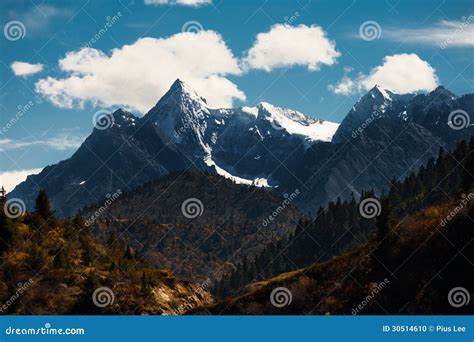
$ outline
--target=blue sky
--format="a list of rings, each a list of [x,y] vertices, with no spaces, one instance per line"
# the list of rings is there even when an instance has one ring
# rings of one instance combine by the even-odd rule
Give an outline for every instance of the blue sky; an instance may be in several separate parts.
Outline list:
[[[167,0],[72,1],[6,0],[1,3],[0,19],[5,33],[0,38],[0,111],[1,115],[0,150],[2,183],[12,182],[18,170],[35,170],[69,157],[93,128],[92,117],[97,110],[126,107],[139,116],[157,101],[173,78],[181,77],[215,105],[254,105],[262,101],[297,110],[314,117],[340,122],[360,96],[375,83],[399,92],[423,92],[441,84],[458,94],[473,92],[474,80],[474,3],[470,1],[351,1]]]

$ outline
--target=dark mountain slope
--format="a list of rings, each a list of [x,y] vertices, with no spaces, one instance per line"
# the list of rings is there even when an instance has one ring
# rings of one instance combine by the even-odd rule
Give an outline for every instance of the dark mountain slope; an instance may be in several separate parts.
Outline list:
[[[303,191],[302,195],[298,200],[298,204],[304,209],[316,212],[315,203],[325,204],[338,198],[349,199],[353,193],[358,198],[363,189],[373,188],[378,194],[389,188],[391,179],[402,179],[412,172],[416,170],[431,157],[437,154],[439,148],[445,145],[441,139],[437,138],[424,128],[412,122],[401,127],[397,121],[387,118],[383,118],[367,127],[357,139],[339,144],[317,144],[307,151],[302,162],[295,172],[298,178],[306,180],[307,191]],[[320,157],[326,155],[325,159]]]
[[[105,241],[112,234],[118,235],[125,242],[138,250],[155,265],[168,268],[181,275],[202,281],[210,277],[213,281],[221,273],[240,260],[243,255],[254,255],[263,249],[270,241],[278,241],[292,232],[296,222],[304,216],[290,204],[298,192],[290,193],[287,198],[281,198],[263,189],[251,186],[237,185],[231,181],[216,175],[193,172],[185,172],[168,175],[155,182],[148,183],[120,197],[107,206],[93,225],[94,233]],[[90,208],[83,210],[86,222],[101,208]]]
[[[21,198],[26,204],[28,208],[33,208],[34,199],[39,189],[45,189],[50,194],[52,206],[61,217],[71,215],[84,206],[96,202],[107,194],[118,190],[127,191],[147,181],[153,180],[174,170],[186,169],[190,163],[167,139],[162,133],[159,128],[146,121],[140,121],[131,114],[119,109],[113,115],[113,124],[109,128],[102,130],[95,128],[92,133],[70,159],[63,161],[56,165],[46,167],[40,174],[29,176],[27,180],[16,187],[10,196]]]
[[[449,305],[448,294],[453,288],[462,287],[469,289],[472,299],[473,244],[472,219],[474,212],[472,202],[465,207],[446,225],[441,225],[442,220],[455,208],[460,205],[459,198],[442,206],[433,206],[407,217],[394,231],[389,244],[385,244],[381,264],[381,241],[374,240],[362,247],[324,263],[281,275],[275,278],[253,284],[248,289],[248,294],[235,298],[231,298],[212,306],[191,311],[195,314],[242,314],[246,315],[279,314],[347,314],[472,314],[473,303],[457,308]],[[271,304],[272,292],[278,288],[286,288],[291,294],[291,304],[279,308]],[[280,289],[280,303],[288,303],[288,299]]]
[[[453,149],[457,142],[470,139],[474,134],[474,125],[470,124],[470,116],[474,111],[474,93],[458,97],[441,86],[427,94],[414,95],[410,94],[400,95],[380,88],[376,86],[360,99],[343,120],[334,136],[332,144],[322,143],[315,143],[304,155],[300,161],[292,171],[305,186],[300,186],[305,190],[296,202],[303,211],[310,210],[315,213],[318,205],[324,205],[339,198],[349,199],[352,193],[359,198],[361,190],[371,188],[378,194],[389,189],[391,179],[402,179],[417,169],[429,159],[437,154],[440,147],[447,149]],[[296,182],[284,184],[282,188],[295,186]]]
[[[218,284],[215,291],[220,297],[241,292],[246,284],[263,279],[272,277],[284,272],[308,266],[315,262],[327,260],[334,255],[340,255],[349,248],[363,244],[372,237],[376,228],[376,220],[362,215],[363,203],[370,203],[376,214],[381,210],[376,208],[381,204],[373,192],[363,192],[360,202],[353,199],[346,201],[339,200],[330,203],[327,207],[319,209],[315,221],[300,221],[293,235],[286,239],[270,245],[256,258],[248,260],[231,273],[226,275]],[[412,173],[402,181],[392,181],[392,185],[388,194],[388,199],[393,209],[395,219],[402,221],[407,215],[434,205],[441,205],[452,202],[454,198],[462,198],[473,185],[474,155],[474,138],[469,143],[461,142],[453,152],[448,153],[440,149],[437,160],[430,158],[426,165],[420,168],[418,174]],[[256,265],[250,269],[248,265]]]

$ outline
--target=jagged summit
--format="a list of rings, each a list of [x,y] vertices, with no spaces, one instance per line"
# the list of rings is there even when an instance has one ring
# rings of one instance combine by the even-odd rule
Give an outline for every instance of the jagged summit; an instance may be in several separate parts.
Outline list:
[[[262,102],[256,106],[258,113],[258,119],[270,122],[272,126],[278,130],[284,130],[288,133],[297,136],[302,136],[307,141],[313,142],[316,141],[330,141],[335,132],[338,128],[339,124],[307,116],[304,114],[295,110],[277,107],[266,102]]]
[[[383,118],[390,118],[407,122],[413,122],[427,126],[437,126],[441,129],[447,125],[447,117],[451,111],[455,109],[455,103],[459,98],[441,85],[429,93],[414,94],[416,93],[400,94],[376,85],[362,96],[345,117],[334,136],[333,142],[343,142],[354,137],[359,135],[357,131],[374,121]]]
[[[170,87],[168,92],[170,92],[174,94],[179,94],[190,95],[197,94],[193,88],[188,84],[178,78],[174,81]]]
[[[309,142],[321,141],[330,141],[339,124],[310,117],[295,110],[277,107],[267,102],[261,102],[255,107],[247,107],[220,109],[213,109],[208,106],[206,100],[202,97],[187,83],[178,78],[164,96],[160,99],[155,107],[148,112],[147,117],[164,131],[169,138],[177,143],[201,146],[204,151],[209,151],[211,145],[218,143],[220,133],[232,126],[235,135],[239,135],[249,130],[253,130],[257,126],[254,132],[265,132],[268,134],[258,136],[265,140],[265,136],[272,137],[286,133]]]
[[[113,124],[118,126],[125,125],[135,125],[138,118],[130,112],[127,111],[121,108],[119,108],[111,114],[113,118]]]
[[[259,111],[259,117],[261,118],[272,117],[278,119],[287,118],[294,121],[308,124],[316,121],[317,119],[310,118],[302,113],[295,110],[284,108],[278,107],[266,102],[261,102],[256,106]]]
[[[392,96],[397,94],[397,93],[393,91],[382,87],[376,84],[373,88],[369,90],[366,96],[368,95],[374,97],[378,96],[382,96],[384,98],[383,99],[391,101],[392,100]]]
[[[207,107],[207,102],[205,98],[201,96],[196,92],[192,86],[178,78],[173,83],[169,89],[158,102],[156,106],[166,104],[169,102],[173,102],[179,105],[188,102],[195,102],[201,106]]]
[[[202,145],[201,128],[204,127],[204,121],[209,117],[211,109],[207,105],[206,100],[202,97],[188,84],[178,78],[153,108],[145,115],[146,119],[151,121],[157,126],[173,141],[177,143],[182,143],[185,136],[190,136],[192,142],[186,141],[192,145]]]
[[[183,81],[179,78],[177,78],[172,84],[170,88],[170,89],[181,88],[185,88],[186,86],[184,82],[185,81]]]
[[[439,97],[443,97],[445,99],[454,99],[458,97],[453,93],[441,85],[440,85],[430,93],[430,95],[434,95]]]

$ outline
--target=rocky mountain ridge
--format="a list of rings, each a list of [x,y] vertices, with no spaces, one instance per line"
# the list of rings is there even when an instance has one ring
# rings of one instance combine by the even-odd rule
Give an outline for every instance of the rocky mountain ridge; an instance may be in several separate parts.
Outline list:
[[[159,178],[174,171],[193,169],[217,174],[241,184],[263,186],[281,195],[300,189],[302,194],[294,203],[303,210],[314,212],[321,206],[340,197],[347,198],[353,193],[357,198],[361,191],[372,188],[378,193],[387,188],[392,178],[400,179],[415,170],[441,147],[451,147],[457,141],[469,138],[474,133],[474,126],[468,123],[463,127],[453,127],[449,114],[456,113],[457,117],[469,121],[469,113],[474,112],[474,93],[458,97],[441,87],[428,94],[396,94],[376,86],[357,102],[340,125],[306,116],[294,110],[278,108],[267,103],[261,103],[255,107],[242,107],[234,109],[214,109],[186,83],[176,79],[170,89],[144,117],[139,118],[121,108],[103,119],[106,127],[98,126],[70,159],[45,168],[40,174],[31,176],[15,188],[11,195],[22,199],[30,209],[39,188],[47,189],[53,206],[59,215],[66,216],[119,190],[129,191],[142,184]]]

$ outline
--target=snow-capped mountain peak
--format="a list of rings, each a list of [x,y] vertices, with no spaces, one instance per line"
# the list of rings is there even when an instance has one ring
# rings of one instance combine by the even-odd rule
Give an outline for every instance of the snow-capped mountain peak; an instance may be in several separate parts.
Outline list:
[[[184,138],[188,136],[204,148],[203,135],[205,131],[211,110],[207,105],[206,100],[202,97],[188,84],[178,78],[153,108],[147,113],[145,117],[150,120],[164,132],[173,142],[182,143]]]
[[[306,142],[311,143],[315,141],[331,141],[332,137],[338,128],[339,124],[309,117],[295,110],[277,107],[265,102],[261,102],[255,107],[242,107],[235,109],[213,109],[208,106],[205,100],[188,84],[177,78],[166,94],[161,98],[157,104],[147,115],[158,126],[174,141],[180,143],[185,136],[193,132],[198,139],[201,145],[211,145],[211,142],[204,144],[204,140],[209,136],[213,137],[212,143],[216,143],[220,131],[225,130],[229,122],[233,122],[232,127],[238,126],[243,130],[248,130],[248,121],[255,122],[251,125],[270,124],[259,131],[270,133],[280,131],[302,138]],[[239,120],[239,116],[247,117],[245,124]]]
[[[277,107],[265,102],[262,102],[257,106],[259,119],[269,121],[273,128],[280,130],[284,130],[289,134],[303,137],[307,141],[311,142],[316,141],[331,141],[332,137],[340,124],[309,117],[295,110]]]
[[[384,100],[391,101],[392,101],[392,96],[397,94],[394,91],[387,89],[380,87],[382,86],[376,85],[366,94],[374,98],[378,96],[380,97],[381,96]]]
[[[306,124],[311,123],[318,120],[310,118],[299,112],[294,110],[282,108],[274,106],[266,102],[262,102],[256,106],[259,110],[260,117],[271,118],[278,120],[288,119],[302,124]]]
[[[156,107],[171,105],[171,106],[176,105],[180,106],[183,110],[190,107],[205,108],[207,109],[208,107],[206,99],[202,97],[188,84],[179,79],[176,79],[169,89],[157,103]]]
[[[256,107],[247,107],[215,109],[208,106],[205,99],[198,94],[189,84],[178,79],[172,85],[167,92],[149,112],[144,119],[148,119],[187,155],[194,164],[205,165],[218,173],[239,183],[269,185],[264,172],[253,174],[259,162],[257,158],[253,158],[258,154],[262,154],[278,145],[283,144],[281,154],[285,155],[284,149],[294,149],[302,143],[307,147],[316,141],[331,141],[332,137],[337,130],[338,124],[309,117],[297,111],[274,106],[266,102],[259,103]],[[230,166],[233,158],[242,165],[248,164],[249,169]],[[262,149],[255,147],[256,140],[268,147]],[[253,148],[256,155],[248,152]]]

